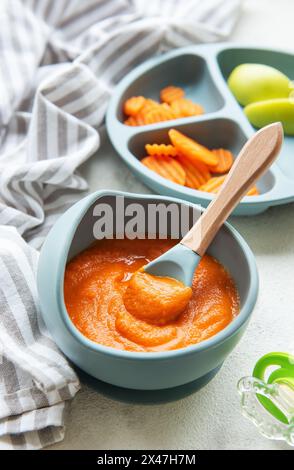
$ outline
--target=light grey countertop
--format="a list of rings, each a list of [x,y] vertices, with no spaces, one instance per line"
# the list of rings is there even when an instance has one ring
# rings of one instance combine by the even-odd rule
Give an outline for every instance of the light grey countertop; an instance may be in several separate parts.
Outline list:
[[[258,216],[249,218],[232,218],[231,222],[246,239],[256,256],[260,278],[260,294],[251,322],[243,338],[226,362],[215,379],[200,391],[177,402],[150,406],[129,404],[113,400],[84,385],[73,402],[64,441],[49,448],[52,449],[262,449],[288,449],[285,444],[267,440],[260,435],[252,424],[241,415],[238,393],[236,387],[239,378],[250,374],[257,359],[268,351],[294,351],[294,203],[283,206],[273,208]],[[293,40],[294,0],[250,0],[245,2],[243,15],[232,36],[232,41],[289,49]],[[101,148],[82,168],[83,175],[87,178],[91,190],[107,188],[147,193],[151,192],[134,177],[112,149],[103,131]]]

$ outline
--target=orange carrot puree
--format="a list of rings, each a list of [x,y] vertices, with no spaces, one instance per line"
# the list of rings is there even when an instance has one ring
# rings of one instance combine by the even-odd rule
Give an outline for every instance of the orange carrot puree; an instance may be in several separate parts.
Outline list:
[[[230,275],[218,261],[207,255],[203,257],[195,273],[191,292],[190,288],[176,284],[169,278],[160,278],[166,280],[165,291],[159,299],[158,304],[142,305],[141,312],[134,303],[137,292],[140,297],[140,289],[156,289],[153,276],[145,277],[147,273],[140,272],[133,276],[140,268],[172,247],[177,242],[173,240],[124,240],[100,240],[69,262],[66,268],[64,282],[64,296],[66,308],[72,321],[80,332],[93,341],[114,348],[132,351],[163,351],[181,348],[200,342],[212,336],[227,326],[239,312],[239,297],[234,283]],[[176,318],[165,302],[167,289],[179,289]]]
[[[167,324],[174,320],[185,310],[192,295],[192,289],[176,279],[168,277],[161,277],[150,275],[142,269],[133,274],[128,284],[128,287],[123,298],[127,311],[137,318],[144,320],[149,323],[153,323],[159,325]]]

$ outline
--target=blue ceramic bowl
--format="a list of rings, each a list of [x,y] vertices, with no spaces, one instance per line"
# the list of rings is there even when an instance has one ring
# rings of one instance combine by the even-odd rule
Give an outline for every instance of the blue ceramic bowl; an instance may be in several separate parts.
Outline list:
[[[115,208],[118,196],[124,196],[125,206],[139,201],[145,208],[151,203],[168,205],[172,202],[180,206],[186,206],[197,219],[201,214],[200,207],[177,199],[160,196],[140,195],[110,191],[100,191],[85,197],[61,216],[50,232],[42,248],[38,268],[37,281],[42,313],[47,326],[57,344],[67,357],[81,369],[98,379],[117,386],[140,390],[158,390],[181,386],[199,380],[199,384],[203,383],[213,376],[243,335],[255,304],[258,290],[258,276],[254,256],[243,238],[229,224],[225,224],[217,235],[208,252],[215,257],[229,270],[235,281],[240,295],[241,311],[231,324],[215,336],[198,344],[182,349],[166,352],[146,353],[121,351],[92,342],[80,333],[72,323],[65,308],[63,292],[63,282],[66,263],[74,256],[86,248],[94,241],[93,226],[96,220],[93,210],[97,203],[106,203]]]

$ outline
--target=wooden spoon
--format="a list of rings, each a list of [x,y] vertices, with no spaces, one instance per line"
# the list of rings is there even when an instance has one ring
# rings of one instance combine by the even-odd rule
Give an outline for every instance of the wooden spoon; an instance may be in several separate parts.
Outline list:
[[[195,269],[218,231],[242,198],[259,178],[270,166],[277,156],[281,148],[283,140],[283,129],[281,123],[274,123],[263,128],[250,138],[244,146],[236,159],[219,192],[195,224],[179,243],[162,255],[145,266],[144,270],[148,273],[157,276],[174,278],[191,287]]]

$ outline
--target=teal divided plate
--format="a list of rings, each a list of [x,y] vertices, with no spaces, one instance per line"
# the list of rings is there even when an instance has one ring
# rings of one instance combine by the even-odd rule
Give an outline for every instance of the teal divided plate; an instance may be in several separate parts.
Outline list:
[[[236,155],[246,141],[255,131],[227,86],[227,79],[231,71],[238,65],[244,63],[258,63],[271,65],[287,75],[290,79],[294,79],[294,54],[273,50],[224,44],[190,46],[175,50],[148,60],[128,74],[115,89],[107,113],[107,130],[113,145],[120,156],[130,168],[143,182],[157,193],[164,195],[177,197],[206,207],[212,199],[212,195],[173,183],[156,174],[140,163],[140,159],[145,156],[145,143],[168,143],[168,129],[175,128],[210,148],[226,147]],[[186,96],[204,107],[205,115],[167,121],[149,125],[133,127],[123,124],[122,106],[125,100],[132,96],[142,95],[158,100],[160,89],[169,85],[181,86],[185,91]],[[271,206],[294,201],[294,137],[286,137],[282,151],[276,162],[259,181],[257,185],[260,192],[258,196],[245,197],[234,211],[234,215],[254,215],[262,212]]]

